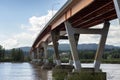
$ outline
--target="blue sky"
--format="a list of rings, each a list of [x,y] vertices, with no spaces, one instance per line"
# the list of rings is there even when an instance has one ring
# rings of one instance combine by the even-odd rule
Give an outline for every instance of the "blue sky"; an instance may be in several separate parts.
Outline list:
[[[28,19],[33,16],[41,16],[48,13],[47,12],[47,11],[52,9],[52,5],[56,4],[55,3],[62,3],[62,0],[61,1],[61,2],[60,1],[52,0],[0,0],[0,25],[1,33],[9,34],[12,33],[17,33],[22,31],[19,29],[21,24],[28,24]],[[56,5],[54,9],[58,10],[57,9],[63,4],[59,5],[60,6]],[[5,30],[7,31],[4,31]]]
[[[19,47],[28,46],[32,46],[33,42],[46,23],[47,23],[52,16],[52,14],[55,14],[59,9],[67,0],[0,0],[0,45],[4,46],[7,50],[8,49]],[[111,21],[111,25],[112,24],[110,29],[107,41],[107,44],[118,46],[120,46],[120,41],[118,37],[119,35],[120,37],[120,27],[118,21],[119,20],[113,20],[115,21]],[[100,36],[90,35],[91,36],[86,35],[82,35],[79,42],[82,43],[98,43],[99,37]],[[60,41],[61,43],[65,43],[69,41]],[[101,26],[103,25],[99,25],[97,26]]]
[[[14,37],[18,36],[16,37],[24,36],[24,34],[25,34],[30,36],[31,34],[29,33],[34,33],[31,35],[35,35],[35,32],[32,31],[32,32],[27,29],[30,28],[35,24],[33,22],[33,24],[29,22],[29,19],[33,17],[37,18],[36,19],[40,17],[48,15],[48,11],[55,10],[51,13],[55,13],[66,1],[67,0],[0,0],[0,44],[4,46],[4,47],[9,49],[9,48],[25,46],[31,46],[33,41],[33,40],[30,41],[28,40],[29,43],[24,43],[23,45],[22,40],[20,41]],[[24,30],[23,28],[22,26],[24,26]],[[38,31],[36,34],[37,35]],[[36,37],[32,38],[33,39]],[[23,39],[24,41],[24,38]],[[18,43],[20,44],[17,44]]]

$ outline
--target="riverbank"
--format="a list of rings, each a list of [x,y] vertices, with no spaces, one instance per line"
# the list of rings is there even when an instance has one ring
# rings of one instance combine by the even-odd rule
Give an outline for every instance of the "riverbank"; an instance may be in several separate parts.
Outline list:
[[[120,64],[120,59],[104,59],[103,58],[102,63],[115,64]],[[95,61],[92,59],[81,59],[81,61],[80,59],[81,63],[91,63]]]

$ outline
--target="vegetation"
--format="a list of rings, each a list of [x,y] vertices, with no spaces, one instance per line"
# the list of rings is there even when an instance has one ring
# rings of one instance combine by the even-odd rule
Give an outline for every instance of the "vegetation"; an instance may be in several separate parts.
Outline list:
[[[66,80],[106,80],[106,74],[102,72],[94,72],[96,73],[90,72],[75,72],[73,73],[72,73],[68,75],[68,79]]]
[[[24,55],[22,50],[20,49],[12,49],[11,51],[11,55],[12,61],[19,62],[23,62],[24,60]]]
[[[100,72],[94,72],[94,69],[92,68],[85,68],[84,70],[84,68],[80,71],[82,72],[72,72],[73,66],[64,65],[60,65],[56,67],[52,70],[52,75],[54,80],[106,80],[106,73],[105,72],[101,72],[101,69]]]
[[[8,62],[12,61],[13,62],[17,62],[30,61],[30,56],[29,58],[28,52],[24,52],[20,49],[17,49],[5,50],[5,48],[3,48],[0,44],[0,62]],[[112,49],[105,49],[105,51],[102,57],[103,58],[102,62],[107,63],[120,63],[120,48],[114,48]],[[84,63],[93,62],[95,56],[96,50],[78,50],[79,54],[78,55],[81,61],[82,62]],[[70,50],[66,50],[66,51],[59,50],[59,52],[61,56],[61,61],[64,62],[69,62],[70,57],[71,55],[69,54],[71,54]],[[48,57],[50,62],[52,63],[53,61],[53,56],[54,50],[52,49],[48,49]],[[62,53],[66,53],[68,55],[62,55]]]
[[[102,62],[105,63],[120,63],[120,48],[116,48],[114,49],[106,49],[102,57]],[[78,55],[80,59],[81,62],[84,63],[89,63],[94,61],[96,50],[78,50],[79,54]],[[61,56],[61,61],[64,62],[68,62],[70,57],[70,51],[60,51],[60,53],[64,53],[69,54],[67,56],[65,55]]]
[[[24,52],[20,49],[14,49],[16,48],[9,50],[5,50],[0,44],[0,62],[19,62],[30,61],[30,59],[29,55],[25,55],[26,52]]]
[[[5,50],[0,44],[0,61],[3,61],[5,57]]]
[[[59,65],[55,67],[52,71],[52,75],[54,79],[55,80],[65,80],[63,79],[67,78],[68,73],[72,72],[73,66],[69,65]]]

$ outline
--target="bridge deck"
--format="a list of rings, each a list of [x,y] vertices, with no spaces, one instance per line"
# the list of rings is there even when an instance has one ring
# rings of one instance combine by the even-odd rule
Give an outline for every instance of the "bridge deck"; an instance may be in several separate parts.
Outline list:
[[[107,20],[107,21],[112,20],[116,18],[117,18],[116,12],[115,9],[113,2],[113,0],[68,0],[67,2],[56,14],[48,23],[38,36],[35,41],[33,45],[32,46],[33,49],[39,46],[42,41],[45,41],[50,40],[51,35],[50,34],[51,31],[53,30],[64,31],[65,29],[64,21],[65,22],[67,20],[72,23],[72,26],[78,28],[76,27],[88,28],[99,24],[102,23]]]

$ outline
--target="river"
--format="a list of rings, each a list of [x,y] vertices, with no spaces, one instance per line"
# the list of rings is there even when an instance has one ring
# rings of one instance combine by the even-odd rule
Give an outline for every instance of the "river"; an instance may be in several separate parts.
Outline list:
[[[29,63],[0,63],[0,80],[52,80],[51,75],[52,72],[50,71],[41,70],[39,66],[35,66]],[[120,80],[120,64],[102,64],[101,67],[104,72],[107,72],[107,80]],[[85,67],[88,66],[92,67],[91,66],[93,65],[89,64],[88,65],[86,64],[81,65]]]

